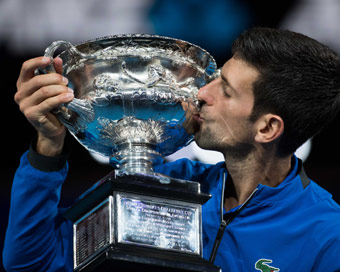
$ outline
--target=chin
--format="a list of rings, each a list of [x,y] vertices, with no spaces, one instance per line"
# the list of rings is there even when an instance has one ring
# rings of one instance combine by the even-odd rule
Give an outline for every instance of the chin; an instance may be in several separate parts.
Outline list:
[[[196,142],[197,145],[201,148],[207,150],[215,150],[214,146],[211,141],[211,139],[202,138],[200,135],[198,136],[197,137],[195,133],[195,138],[194,138]]]

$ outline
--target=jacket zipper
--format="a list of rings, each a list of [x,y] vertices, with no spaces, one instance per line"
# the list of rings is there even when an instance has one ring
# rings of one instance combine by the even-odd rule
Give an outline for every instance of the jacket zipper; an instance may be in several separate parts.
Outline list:
[[[258,189],[259,188],[255,188],[255,189],[243,204],[226,220],[224,220],[223,216],[224,196],[225,186],[226,180],[225,171],[223,174],[223,179],[222,190],[221,199],[220,216],[221,222],[216,236],[211,254],[209,260],[210,263],[214,263],[218,249],[220,245],[224,232],[226,228],[235,218],[247,205],[253,197]]]

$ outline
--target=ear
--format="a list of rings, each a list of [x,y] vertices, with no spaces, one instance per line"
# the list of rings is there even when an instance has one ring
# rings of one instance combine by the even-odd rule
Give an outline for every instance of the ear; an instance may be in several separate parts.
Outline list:
[[[282,134],[284,130],[284,123],[281,117],[277,115],[271,114],[265,114],[256,121],[256,127],[257,131],[255,137],[255,141],[259,142],[260,143],[267,143],[272,142],[282,135]]]

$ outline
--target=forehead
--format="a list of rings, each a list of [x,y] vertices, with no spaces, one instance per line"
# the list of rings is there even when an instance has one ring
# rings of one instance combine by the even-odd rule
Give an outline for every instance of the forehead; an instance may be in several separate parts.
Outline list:
[[[251,91],[252,93],[253,87],[253,83],[259,78],[259,73],[257,69],[253,66],[243,60],[237,58],[237,59],[233,57],[226,62],[222,68],[221,72],[222,78],[226,79],[228,84],[234,89],[238,92],[247,91]]]

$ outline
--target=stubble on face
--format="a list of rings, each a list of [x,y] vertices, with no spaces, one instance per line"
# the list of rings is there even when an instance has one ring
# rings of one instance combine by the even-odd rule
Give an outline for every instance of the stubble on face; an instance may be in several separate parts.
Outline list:
[[[194,135],[197,145],[203,149],[212,150],[222,152],[226,156],[231,156],[236,157],[240,159],[245,158],[254,148],[252,143],[254,136],[251,130],[251,120],[243,126],[238,129],[242,131],[242,134],[240,136],[236,136],[229,128],[230,135],[226,134],[225,130],[221,128],[210,126],[206,124],[201,124],[196,127],[196,131]],[[227,123],[224,125],[228,126]]]

